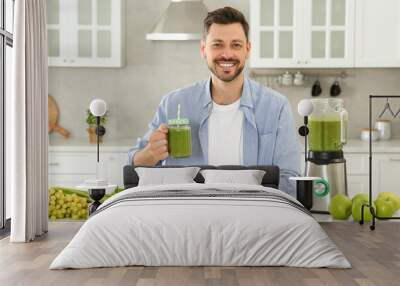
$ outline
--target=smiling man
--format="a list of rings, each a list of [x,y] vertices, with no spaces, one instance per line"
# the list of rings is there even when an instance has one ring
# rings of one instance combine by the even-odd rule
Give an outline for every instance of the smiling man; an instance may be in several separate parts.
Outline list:
[[[204,34],[201,43],[201,54],[211,72],[209,79],[169,93],[162,100],[145,136],[138,139],[136,146],[129,151],[129,162],[135,165],[144,165],[153,166],[158,164],[173,165],[276,165],[280,167],[280,189],[295,197],[295,187],[288,177],[299,175],[300,163],[300,147],[296,134],[290,107],[287,98],[274,91],[269,89],[246,77],[243,71],[251,49],[251,45],[248,38],[249,26],[242,13],[229,6],[210,12],[204,20]],[[181,116],[189,119],[192,133],[192,156],[184,158],[172,158],[168,152],[168,120],[176,118],[178,103],[181,107]]]

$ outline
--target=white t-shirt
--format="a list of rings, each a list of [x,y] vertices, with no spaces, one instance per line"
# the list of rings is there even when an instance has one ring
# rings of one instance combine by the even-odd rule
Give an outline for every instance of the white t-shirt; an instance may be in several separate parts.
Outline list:
[[[213,100],[213,105],[211,114],[209,118],[208,133],[208,164],[213,165],[243,165],[243,112],[239,109],[240,103],[240,99],[231,104],[223,105],[216,104]]]

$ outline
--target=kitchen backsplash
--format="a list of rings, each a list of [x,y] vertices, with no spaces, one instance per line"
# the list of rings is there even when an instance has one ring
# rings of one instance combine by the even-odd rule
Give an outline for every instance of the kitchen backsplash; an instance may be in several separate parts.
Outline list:
[[[145,35],[168,5],[170,0],[154,0],[150,1],[127,1],[126,14],[126,66],[122,68],[49,68],[49,94],[55,98],[59,106],[60,112],[59,125],[71,131],[71,140],[87,138],[86,111],[92,98],[102,98],[107,101],[109,112],[106,137],[114,140],[141,137],[146,130],[162,97],[170,91],[203,79],[207,78],[209,73],[199,51],[199,42],[195,41],[172,42],[164,41],[153,42],[145,40]],[[344,99],[346,108],[349,113],[349,138],[359,138],[361,129],[368,126],[368,94],[400,94],[400,69],[346,69],[347,77],[340,80],[342,91],[339,97]],[[311,98],[311,84],[301,87],[282,87],[274,83],[272,87],[289,98],[298,127],[303,121],[297,114],[297,102],[304,98]],[[205,5],[210,10],[229,5],[241,10],[248,19],[249,1],[215,1],[205,0]],[[336,77],[320,76],[322,93],[319,97],[329,97],[329,89]],[[392,120],[393,136],[400,139],[400,118]],[[381,100],[374,103],[374,114],[378,115],[384,107],[385,101]],[[59,135],[53,133],[50,137],[50,144],[57,144]],[[305,73],[322,74],[327,70],[301,70]],[[391,101],[396,112],[400,107],[400,99]],[[268,70],[268,73],[282,73],[286,70]],[[329,74],[341,72],[343,70],[330,70]],[[263,84],[267,84],[267,80],[259,79]]]

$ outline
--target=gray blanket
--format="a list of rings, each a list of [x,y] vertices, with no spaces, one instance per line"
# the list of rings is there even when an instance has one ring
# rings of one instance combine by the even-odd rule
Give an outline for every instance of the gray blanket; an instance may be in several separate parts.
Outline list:
[[[196,190],[173,190],[153,191],[149,191],[128,193],[115,200],[108,202],[106,202],[95,212],[90,216],[93,216],[115,205],[128,201],[134,201],[158,199],[172,199],[176,200],[199,199],[227,199],[225,198],[234,199],[244,199],[249,200],[254,199],[258,200],[271,201],[278,203],[289,205],[306,214],[312,216],[312,214],[302,205],[298,202],[291,200],[286,197],[269,191],[251,190],[242,190],[236,191],[219,190],[214,188],[210,189]]]

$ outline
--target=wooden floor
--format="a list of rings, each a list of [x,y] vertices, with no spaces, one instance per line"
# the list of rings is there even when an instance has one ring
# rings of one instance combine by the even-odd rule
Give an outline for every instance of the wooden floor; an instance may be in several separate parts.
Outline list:
[[[77,270],[48,270],[49,264],[73,236],[82,224],[78,222],[58,222],[50,224],[49,233],[42,238],[28,244],[10,244],[7,238],[0,241],[0,286],[33,285],[71,286],[104,285],[130,285],[143,286],[164,285],[168,286],[191,285],[225,285],[229,286],[240,285],[290,285],[380,285],[385,286],[400,285],[400,222],[378,222],[376,231],[370,231],[367,225],[363,226],[348,222],[340,222],[320,223],[331,238],[344,253],[354,267],[348,270],[336,269],[314,269],[279,267],[132,267]]]

